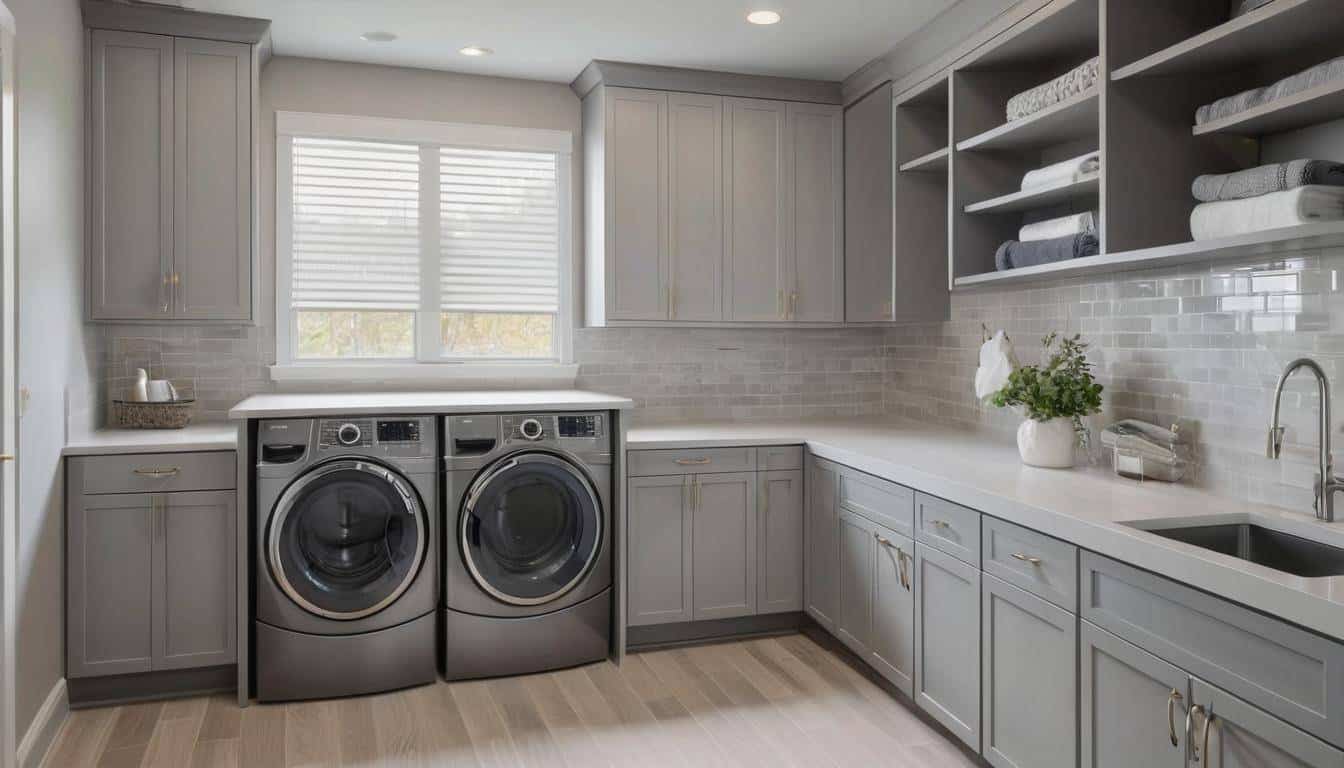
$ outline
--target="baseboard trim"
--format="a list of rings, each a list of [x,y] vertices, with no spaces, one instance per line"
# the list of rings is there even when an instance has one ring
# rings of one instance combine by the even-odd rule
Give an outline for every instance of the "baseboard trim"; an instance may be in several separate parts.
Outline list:
[[[723,619],[631,627],[627,627],[627,647],[630,652],[648,651],[676,647],[796,633],[798,631],[803,614],[794,612]]]
[[[17,750],[17,768],[38,768],[42,763],[48,751],[53,744],[70,711],[67,690],[66,680],[62,677],[54,685],[20,741]]]

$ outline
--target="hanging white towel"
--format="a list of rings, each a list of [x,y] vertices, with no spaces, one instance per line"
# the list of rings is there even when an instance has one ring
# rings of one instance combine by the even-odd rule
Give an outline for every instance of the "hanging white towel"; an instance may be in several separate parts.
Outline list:
[[[1078,157],[1028,172],[1024,177],[1022,183],[1022,190],[1066,184],[1078,181],[1085,177],[1098,172],[1101,164],[1099,150]]]
[[[1078,214],[1050,219],[1025,225],[1020,229],[1018,241],[1023,242],[1029,242],[1056,239],[1081,234],[1096,234],[1095,216],[1091,211]]]
[[[985,402],[1007,384],[1009,375],[1019,366],[1011,341],[1003,330],[999,330],[981,346],[979,354],[979,367],[975,375],[975,393],[978,400]]]
[[[1191,216],[1191,230],[1195,241],[1228,237],[1312,223],[1344,220],[1344,187],[1310,185],[1286,191],[1272,193],[1253,198],[1205,203],[1196,206]]]

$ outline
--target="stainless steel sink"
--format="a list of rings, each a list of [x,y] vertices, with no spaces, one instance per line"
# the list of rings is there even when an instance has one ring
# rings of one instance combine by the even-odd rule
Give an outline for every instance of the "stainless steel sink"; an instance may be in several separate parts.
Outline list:
[[[1150,533],[1258,564],[1279,571],[1310,578],[1344,575],[1344,549],[1321,543],[1251,523],[1233,523],[1201,526],[1188,526],[1161,528],[1142,526]]]

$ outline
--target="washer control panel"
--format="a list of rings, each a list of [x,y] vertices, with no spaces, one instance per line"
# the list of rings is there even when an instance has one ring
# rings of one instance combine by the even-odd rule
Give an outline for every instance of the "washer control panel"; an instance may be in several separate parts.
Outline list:
[[[319,446],[323,448],[339,447],[344,448],[369,447],[373,444],[373,434],[372,421],[368,419],[351,419],[349,420],[324,420],[320,423],[319,432]]]
[[[374,456],[405,457],[434,456],[434,417],[394,417],[338,417],[319,420],[317,428],[317,448],[320,453],[338,453],[362,451]]]
[[[602,414],[584,414],[582,415],[561,415],[557,417],[557,430],[560,438],[594,438],[601,437],[603,433],[602,426]]]

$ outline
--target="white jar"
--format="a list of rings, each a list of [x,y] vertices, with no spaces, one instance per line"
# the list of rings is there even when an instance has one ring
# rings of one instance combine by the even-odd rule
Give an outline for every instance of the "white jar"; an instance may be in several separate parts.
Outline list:
[[[1068,417],[1059,417],[1046,421],[1024,419],[1017,432],[1017,442],[1022,462],[1027,465],[1046,468],[1070,468],[1074,466],[1075,458],[1075,449],[1078,440],[1072,419]]]

